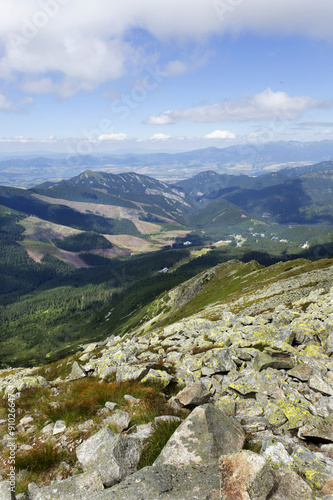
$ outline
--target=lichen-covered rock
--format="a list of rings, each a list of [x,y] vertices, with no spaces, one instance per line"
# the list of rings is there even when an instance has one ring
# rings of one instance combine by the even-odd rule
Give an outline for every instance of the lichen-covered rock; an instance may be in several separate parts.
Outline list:
[[[108,417],[109,426],[110,425],[116,428],[119,433],[125,430],[129,427],[131,420],[131,416],[128,412],[121,410],[117,410],[112,416]]]
[[[214,373],[226,373],[233,370],[237,368],[229,353],[228,349],[216,349],[206,352],[202,359],[202,364],[206,367],[212,369]]]
[[[236,403],[232,397],[230,396],[226,396],[216,395],[218,396],[214,396],[214,404],[222,410],[226,415],[230,417],[234,417],[235,415],[236,407]]]
[[[274,485],[274,478],[270,470],[269,464],[265,458],[248,450],[244,450],[237,453],[229,455],[225,455],[220,458],[221,484],[221,500],[266,500]]]
[[[145,366],[136,366],[122,365],[117,368],[116,374],[116,378],[117,382],[123,381],[136,380],[140,379],[141,378],[147,374],[149,369]]]
[[[311,367],[307,364],[299,364],[295,366],[295,367],[288,371],[288,375],[297,379],[307,382],[309,379],[311,375],[312,371]]]
[[[309,387],[314,390],[319,392],[327,396],[333,396],[333,383],[332,385],[324,381],[319,375],[315,374],[310,377],[309,382]]]
[[[181,391],[175,396],[175,400],[183,406],[187,407],[188,406],[197,406],[202,405],[209,402],[212,396],[212,394],[201,384],[203,383],[198,382],[186,388]]]
[[[40,488],[34,483],[29,483],[29,500],[75,500],[91,498],[100,492],[104,489],[103,484],[97,472],[87,472],[85,473],[74,476],[62,481],[58,481],[48,486]]]
[[[325,483],[331,478],[331,474],[322,462],[316,458],[315,454],[303,446],[297,446],[292,454],[293,466],[294,470],[305,478],[309,485],[314,489],[321,490]]]
[[[109,487],[117,483],[129,474],[135,471],[141,455],[142,445],[139,439],[127,436],[114,434],[109,428],[104,428],[79,446],[76,450],[77,458],[83,467],[84,471],[96,471],[100,476],[104,485]]]
[[[150,382],[151,383],[155,383],[159,386],[163,388],[167,387],[169,384],[173,379],[173,377],[165,371],[161,370],[150,369],[147,375],[142,379],[142,383]]]
[[[235,420],[225,415],[223,411],[211,404],[196,407],[193,411],[177,429],[171,437],[159,456],[155,461],[155,465],[161,465],[166,464],[178,466],[197,465],[209,464],[213,460],[217,460],[220,455],[233,452],[242,448],[245,440],[245,435],[239,423]]]
[[[10,481],[1,481],[0,484],[0,500],[12,500],[13,496],[12,498],[11,486]]]
[[[333,442],[333,415],[328,417],[316,425],[308,425],[300,429],[300,435],[306,438],[315,438],[322,441],[327,442]]]
[[[16,393],[21,392],[29,388],[41,387],[45,387],[50,386],[48,382],[44,377],[40,376],[22,376],[24,377],[13,378],[7,386],[5,390],[5,395],[11,395]]]
[[[271,444],[263,449],[262,449],[261,453],[267,460],[271,468],[282,469],[286,468],[287,469],[291,469],[292,465],[292,460],[290,456],[285,448],[282,443],[276,442],[278,443]]]
[[[268,420],[269,424],[272,428],[277,428],[281,426],[286,423],[288,419],[287,418],[285,414],[274,402],[270,401],[269,401],[265,408],[264,412],[265,416]]]
[[[198,466],[192,465],[184,467],[181,466],[177,467],[169,465],[146,467],[124,479],[121,483],[116,485],[93,497],[91,500],[200,500],[206,499],[212,490],[219,488],[219,476],[218,463],[215,464]]]
[[[299,476],[292,470],[285,469],[283,470],[276,470],[272,471],[275,481],[275,485],[270,493],[269,500],[313,500],[313,494],[312,490],[308,484]]]
[[[81,379],[86,377],[87,375],[83,368],[81,366],[77,361],[75,361],[72,366],[72,369],[70,375],[68,376],[66,380],[68,381],[72,381]]]
[[[276,356],[272,356],[266,353],[267,352],[262,352],[258,351],[254,359],[254,368],[259,371],[260,371],[269,367],[279,369],[284,369],[288,370],[293,368],[295,363],[294,360],[289,357]]]

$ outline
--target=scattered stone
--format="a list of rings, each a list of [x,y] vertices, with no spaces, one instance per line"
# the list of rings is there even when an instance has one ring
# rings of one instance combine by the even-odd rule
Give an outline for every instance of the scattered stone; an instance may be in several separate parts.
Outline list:
[[[199,406],[209,402],[212,396],[212,394],[208,391],[206,389],[202,384],[203,383],[198,382],[189,387],[185,388],[176,395],[175,400],[177,402],[181,405],[186,407],[193,406]]]
[[[282,468],[291,469],[292,465],[292,460],[290,456],[283,445],[279,443],[272,444],[265,448],[261,453],[267,460],[271,468]]]
[[[138,380],[148,374],[148,368],[145,366],[132,366],[122,365],[117,368],[116,377],[117,382],[123,381]]]
[[[122,410],[118,410],[110,417],[109,418],[109,425],[116,427],[118,432],[120,433],[128,428],[130,424],[131,420],[131,415],[127,412]]]
[[[333,415],[325,419],[316,425],[308,425],[300,429],[299,432],[300,436],[307,438],[312,438],[313,441],[315,437],[317,441],[332,442],[333,444]]]
[[[117,403],[111,402],[106,402],[105,404],[105,408],[109,409],[107,410],[113,411],[116,407],[117,405],[118,407]]]
[[[0,484],[0,500],[12,500],[11,487],[11,485],[9,481],[1,481]]]
[[[25,390],[29,388],[41,387],[45,387],[50,386],[48,382],[44,377],[40,376],[25,376],[14,379],[6,386],[5,391],[5,395],[12,395],[18,393],[20,393]]]
[[[202,360],[203,364],[206,368],[210,368],[215,373],[226,373],[230,371],[235,370],[237,367],[233,360],[232,360],[228,350],[226,349],[216,349],[207,352],[204,356]]]
[[[81,424],[78,425],[78,428],[79,430],[84,432],[89,430],[90,429],[94,426],[94,421],[90,419],[86,421]]]
[[[148,423],[150,424],[145,424],[137,425],[135,430],[136,431],[131,434],[131,437],[139,438],[142,444],[146,444],[149,440],[149,438],[153,435],[154,431],[154,428],[152,423]]]
[[[155,425],[156,425],[163,422],[177,422],[181,423],[182,421],[182,419],[176,416],[168,415],[163,415],[165,416],[161,416],[155,417],[154,421]]]
[[[67,427],[65,422],[60,420],[57,420],[55,424],[53,430],[53,435],[56,435],[62,433],[66,430]]]
[[[25,451],[29,451],[33,449],[34,449],[33,446],[25,444],[23,444],[20,446],[20,450],[24,452]]]
[[[328,498],[326,497],[327,495],[330,499],[331,495],[333,499],[333,478],[329,480],[325,483],[321,491],[321,494],[326,496],[323,498]]]
[[[135,405],[140,403],[140,399],[138,399],[130,395],[125,395],[124,398],[131,406]]]
[[[53,423],[51,423],[47,425],[41,430],[43,431],[40,431],[44,434],[53,434],[54,426],[56,425]]]
[[[277,369],[284,369],[289,370],[293,368],[295,363],[292,358],[286,357],[271,356],[267,353],[258,351],[254,359],[254,367],[256,371],[261,371],[270,367]]]
[[[16,495],[16,500],[29,500],[27,495],[25,493],[21,493],[21,494]]]
[[[87,375],[85,371],[77,361],[75,361],[72,366],[72,369],[70,374],[67,378],[66,380],[69,381],[73,381],[81,379],[86,377]]]
[[[34,421],[33,417],[29,416],[25,417],[21,419],[20,418],[19,424],[23,426],[26,426]]]
[[[155,500],[159,499],[164,500],[205,500],[212,490],[219,488],[219,476],[218,465],[200,466],[191,465],[186,467],[177,467],[170,465],[146,467],[135,473],[125,478],[121,483],[116,485],[93,498],[93,500]]]
[[[143,378],[141,382],[144,383],[148,382],[153,383],[155,383],[162,388],[166,388],[173,379],[173,377],[166,372],[161,370],[150,369],[147,375]]]
[[[309,365],[305,364],[300,364],[295,366],[295,367],[288,371],[288,375],[291,377],[298,379],[305,382],[309,381],[312,372],[312,368]]]
[[[320,377],[316,374],[315,374],[309,378],[309,387],[314,390],[320,392],[324,395],[329,396],[333,396],[333,386],[330,385],[323,381],[321,377]]]
[[[86,345],[84,350],[83,353],[89,353],[95,350],[100,344],[98,343],[91,343],[87,345]]]
[[[220,458],[221,484],[221,500],[245,500],[249,499],[254,500],[266,500],[274,485],[274,478],[270,470],[268,462],[265,458],[248,450],[244,450],[237,453],[229,455],[225,455]]]

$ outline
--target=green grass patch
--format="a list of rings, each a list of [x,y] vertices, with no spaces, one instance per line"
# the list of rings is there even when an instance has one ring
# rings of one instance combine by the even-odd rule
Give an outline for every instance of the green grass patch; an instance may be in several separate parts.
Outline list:
[[[139,462],[138,467],[139,471],[142,467],[151,466],[159,455],[166,444],[172,435],[176,430],[180,424],[180,422],[175,421],[171,422],[161,422],[157,424],[154,433],[151,437],[149,442],[144,449]]]
[[[42,443],[33,449],[25,452],[20,452],[16,454],[15,462],[17,470],[26,470],[39,473],[47,471],[57,466],[63,461],[69,461],[73,464],[75,463],[75,459],[66,451],[57,450],[52,443]]]
[[[152,401],[157,397],[154,389],[150,387],[146,387],[139,383],[135,382],[101,382],[97,379],[90,378],[71,383],[67,386],[67,390],[62,398],[58,407],[49,407],[47,411],[47,416],[51,421],[64,420],[67,426],[93,418],[96,414],[97,410],[103,408],[107,401],[111,401],[117,403],[120,408],[128,410],[128,404],[124,398],[127,393],[138,399],[151,398]]]

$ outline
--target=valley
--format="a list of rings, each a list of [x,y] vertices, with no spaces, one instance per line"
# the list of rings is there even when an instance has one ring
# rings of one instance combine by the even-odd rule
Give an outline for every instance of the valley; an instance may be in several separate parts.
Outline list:
[[[0,186],[1,222],[1,271],[3,278],[0,297],[1,347],[1,365],[32,365],[55,359],[75,350],[81,342],[101,339],[111,331],[123,335],[154,310],[154,300],[171,289],[208,268],[233,259],[245,262],[253,260],[264,266],[301,257],[314,262],[333,255],[332,192],[333,161],[254,177],[204,172],[175,184],[167,184],[146,176],[130,173],[116,175],[103,172],[85,171],[72,179],[45,183],[28,190]]]

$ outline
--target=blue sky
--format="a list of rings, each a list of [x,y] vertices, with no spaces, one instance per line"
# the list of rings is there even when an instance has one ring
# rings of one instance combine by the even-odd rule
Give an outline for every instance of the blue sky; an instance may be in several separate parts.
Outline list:
[[[333,47],[333,2],[329,0],[157,0],[95,0],[88,3],[76,0],[2,0],[0,26],[0,151],[22,151],[45,150],[72,153],[149,150],[169,151],[186,150],[212,146],[223,147],[238,143],[289,140],[303,141],[333,139],[332,73]]]

